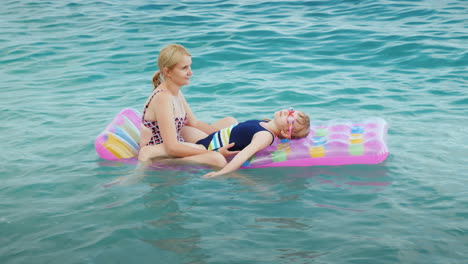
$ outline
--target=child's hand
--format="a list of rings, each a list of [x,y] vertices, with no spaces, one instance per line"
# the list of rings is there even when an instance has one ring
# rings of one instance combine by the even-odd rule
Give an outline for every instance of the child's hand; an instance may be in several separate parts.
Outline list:
[[[225,173],[220,173],[220,171],[212,171],[214,172],[210,172],[202,176],[204,178],[211,178],[219,176]]]
[[[233,143],[231,143],[218,149],[218,152],[222,154],[225,157],[231,156],[236,154],[240,152],[238,151],[229,151],[228,149],[234,146],[235,145],[234,141]]]

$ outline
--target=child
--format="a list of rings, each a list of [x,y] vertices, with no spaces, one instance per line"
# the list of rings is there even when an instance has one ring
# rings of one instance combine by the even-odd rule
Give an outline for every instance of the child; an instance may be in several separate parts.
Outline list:
[[[207,173],[202,177],[213,177],[225,174],[236,170],[255,153],[272,144],[275,137],[293,139],[306,137],[310,130],[310,118],[304,113],[291,108],[275,112],[273,120],[268,121],[256,120],[251,120],[233,125],[211,134],[207,137],[196,142],[202,145],[209,150],[216,150],[233,142],[235,145],[228,150],[232,151],[240,150],[241,151],[225,166],[219,171]]]

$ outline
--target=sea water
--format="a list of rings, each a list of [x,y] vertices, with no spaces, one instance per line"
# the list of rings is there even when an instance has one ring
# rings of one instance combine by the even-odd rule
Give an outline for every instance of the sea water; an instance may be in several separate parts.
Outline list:
[[[54,1],[4,0],[0,12],[0,263],[465,263],[468,258],[468,149],[467,145],[468,105],[468,2],[464,0],[404,0],[250,1],[190,1],[110,0]],[[141,109],[152,88],[151,81],[159,50],[170,43],[181,43],[192,53],[193,73],[191,84],[182,89],[198,119],[211,122],[230,114],[240,120],[271,117],[274,111],[291,106],[308,113],[313,120],[348,119],[378,116],[389,122],[388,145],[391,153],[383,164],[328,167],[305,167],[245,170],[215,179],[200,178],[209,168],[164,170],[138,169],[135,165],[101,160],[94,151],[93,140],[123,107]],[[133,179],[125,184],[109,184],[122,177]]]

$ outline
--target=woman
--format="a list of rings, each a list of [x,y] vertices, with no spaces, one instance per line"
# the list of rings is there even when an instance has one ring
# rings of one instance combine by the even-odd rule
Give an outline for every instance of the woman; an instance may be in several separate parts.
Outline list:
[[[190,78],[192,74],[191,67],[192,62],[190,53],[182,46],[177,44],[171,44],[162,49],[158,58],[158,65],[159,69],[153,77],[153,81],[154,89],[146,102],[143,110],[141,131],[139,160],[143,161],[147,161],[152,158],[166,156],[183,158],[184,160],[208,164],[223,167],[226,163],[226,159],[223,157],[237,153],[226,150],[234,145],[232,144],[218,151],[220,152],[210,151],[193,143],[183,142],[188,141],[194,142],[193,138],[200,138],[236,123],[238,122],[232,117],[224,118],[211,125],[197,119],[192,112],[181,91],[181,87],[190,83]]]

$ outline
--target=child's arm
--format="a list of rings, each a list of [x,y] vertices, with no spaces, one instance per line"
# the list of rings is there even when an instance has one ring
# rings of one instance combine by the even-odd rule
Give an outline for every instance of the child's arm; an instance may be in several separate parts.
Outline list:
[[[204,175],[203,177],[210,178],[208,177],[213,177],[221,175],[237,170],[246,161],[253,155],[257,152],[263,149],[271,144],[273,137],[270,132],[265,131],[261,131],[256,133],[252,139],[251,143],[241,151],[224,167],[220,170],[215,172],[211,172]]]

